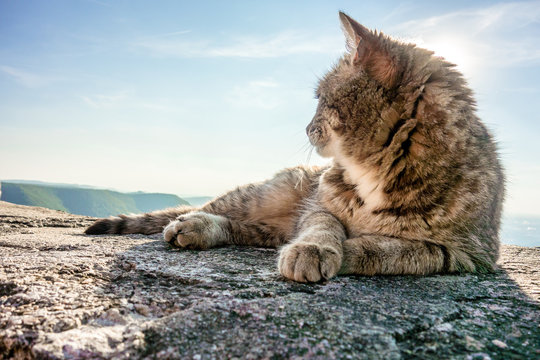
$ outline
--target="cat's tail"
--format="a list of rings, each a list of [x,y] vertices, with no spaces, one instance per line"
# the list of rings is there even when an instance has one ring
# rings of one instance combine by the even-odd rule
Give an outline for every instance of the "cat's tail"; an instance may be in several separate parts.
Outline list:
[[[133,233],[152,234],[161,232],[166,225],[180,215],[197,209],[190,206],[180,206],[182,207],[171,208],[144,214],[132,215],[120,215],[116,217],[111,217],[98,220],[85,230],[85,234],[91,235],[102,234],[128,234]]]

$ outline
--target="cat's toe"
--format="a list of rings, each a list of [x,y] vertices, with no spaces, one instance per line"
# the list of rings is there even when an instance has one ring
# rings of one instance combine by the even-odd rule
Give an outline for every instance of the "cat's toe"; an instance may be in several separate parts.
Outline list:
[[[163,231],[164,240],[170,244],[181,248],[192,249],[205,249],[211,247],[210,240],[211,232],[208,225],[203,216],[199,214],[191,214],[182,216],[175,220],[165,227]]]
[[[177,227],[177,226],[179,222],[176,220],[171,222],[164,228],[163,232],[163,236],[165,241],[172,244],[174,241],[178,232]]]
[[[336,275],[341,264],[341,258],[337,252],[330,248],[321,246],[317,244],[303,243],[298,243],[285,246],[281,251],[278,265],[280,273],[285,277],[300,282],[316,282],[328,279]]]
[[[175,220],[165,227],[163,232],[164,240],[171,244],[171,245],[183,248],[198,248],[202,245],[198,238],[202,236],[201,235],[199,229],[188,222],[184,220]]]

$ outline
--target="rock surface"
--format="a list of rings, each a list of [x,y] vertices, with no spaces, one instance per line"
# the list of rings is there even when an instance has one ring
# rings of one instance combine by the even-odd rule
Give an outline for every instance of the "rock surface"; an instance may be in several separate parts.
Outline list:
[[[540,358],[540,249],[503,245],[499,273],[484,275],[454,275],[419,277],[340,277],[323,284],[304,285],[284,280],[276,271],[276,250],[231,247],[201,251],[180,251],[169,247],[159,236],[84,236],[83,229],[92,219],[40,208],[33,208],[0,202],[0,358],[181,358],[204,359],[240,358],[352,358],[386,359],[419,358],[494,359]]]

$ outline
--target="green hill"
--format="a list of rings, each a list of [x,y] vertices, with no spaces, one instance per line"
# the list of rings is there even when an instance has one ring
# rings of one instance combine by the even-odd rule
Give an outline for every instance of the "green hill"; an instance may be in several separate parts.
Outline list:
[[[206,196],[192,196],[190,197],[183,197],[184,200],[188,201],[191,205],[196,206],[201,206],[213,199],[214,199],[214,197]]]
[[[51,209],[60,210],[75,214],[99,217],[106,217],[111,215],[146,212],[181,205],[190,205],[187,201],[175,195],[167,194],[138,192],[134,193],[122,193],[114,191],[75,186],[22,183],[2,181],[0,200],[23,205],[46,207]]]

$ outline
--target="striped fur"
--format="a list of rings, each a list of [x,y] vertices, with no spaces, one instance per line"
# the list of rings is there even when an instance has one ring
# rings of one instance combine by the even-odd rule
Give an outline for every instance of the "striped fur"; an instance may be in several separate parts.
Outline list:
[[[330,278],[338,274],[425,274],[468,271],[473,272],[493,271],[498,255],[498,236],[504,191],[504,177],[492,136],[475,114],[474,99],[461,74],[450,64],[426,50],[393,40],[383,34],[370,31],[341,12],[340,17],[350,50],[320,82],[316,93],[319,100],[317,111],[307,130],[308,138],[321,155],[333,158],[332,165],[322,168],[297,167],[283,170],[267,181],[242,186],[219,197],[199,208],[183,207],[146,214],[101,219],[86,230],[87,234],[164,233],[165,240],[177,247],[203,249],[230,244],[281,248],[277,267],[284,277],[302,282],[313,282]]]

